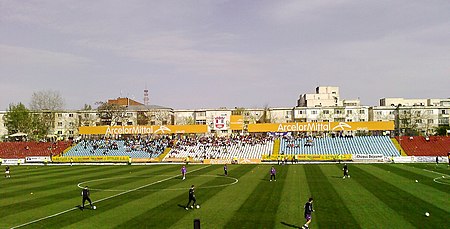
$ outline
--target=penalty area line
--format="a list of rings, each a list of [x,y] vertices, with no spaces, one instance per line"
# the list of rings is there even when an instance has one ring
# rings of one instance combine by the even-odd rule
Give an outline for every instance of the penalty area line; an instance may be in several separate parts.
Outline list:
[[[101,200],[92,201],[93,204],[117,197],[140,189],[166,181],[177,177],[182,176],[179,174],[164,179],[147,184],[139,187],[122,192],[111,196],[100,199]],[[78,210],[80,208],[76,207],[74,207],[69,209],[44,217],[34,220],[28,222],[23,224],[12,227],[9,229],[14,229],[30,225],[31,224],[44,220],[58,216],[74,210]],[[186,173],[190,173],[204,169],[211,166],[212,165],[207,165],[209,166],[202,167],[191,171]]]
[[[423,170],[433,173],[442,175],[447,176],[449,175],[442,173],[430,170],[426,169],[423,169]]]

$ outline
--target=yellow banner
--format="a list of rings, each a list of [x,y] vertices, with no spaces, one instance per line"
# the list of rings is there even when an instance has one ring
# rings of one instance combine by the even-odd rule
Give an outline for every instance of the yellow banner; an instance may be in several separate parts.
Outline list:
[[[157,158],[132,158],[131,161],[133,163],[151,163],[157,162],[161,161]]]
[[[230,129],[233,130],[242,130],[243,128],[244,123],[244,119],[242,115],[231,115],[230,118]]]
[[[205,164],[230,164],[234,163],[241,164],[257,164],[261,163],[261,159],[224,159],[206,159],[202,162]]]
[[[262,160],[267,161],[271,161],[284,160],[285,157],[287,157],[288,161],[291,161],[292,159],[296,159],[300,161],[337,161],[339,160],[344,161],[348,161],[352,160],[352,156],[351,154],[331,155],[325,155],[305,154],[301,154],[297,155],[264,155],[262,156]]]
[[[89,127],[85,126],[79,127],[79,134],[84,134],[89,135],[93,134],[106,135],[124,135],[131,134],[129,135],[146,134],[163,134],[186,133],[206,133],[208,129],[206,125],[164,125],[162,126],[101,126]]]
[[[248,132],[311,132],[326,131],[342,131],[371,130],[394,130],[394,122],[392,121],[376,122],[373,121],[369,122],[307,122],[291,123],[269,124],[248,124]]]
[[[53,157],[52,160],[54,162],[68,163],[72,161],[73,162],[129,162],[129,156],[72,156],[74,157],[68,156],[64,156],[66,157]]]

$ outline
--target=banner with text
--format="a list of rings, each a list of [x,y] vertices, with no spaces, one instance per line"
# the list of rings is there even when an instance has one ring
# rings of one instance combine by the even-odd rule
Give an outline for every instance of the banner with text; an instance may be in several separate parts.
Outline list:
[[[382,162],[384,161],[384,157],[383,154],[353,154],[352,156],[352,160],[356,162]]]
[[[75,156],[73,157],[67,156],[63,157],[53,157],[51,161],[59,163],[82,162],[129,162],[129,156]]]
[[[208,130],[207,125],[163,125],[161,126],[99,126],[91,127],[85,126],[79,127],[79,134],[83,134],[90,135],[94,134],[105,135],[127,135],[150,134],[166,134],[189,133],[206,133]]]
[[[314,132],[323,131],[327,132],[332,131],[351,131],[364,130],[368,131],[377,130],[394,130],[394,122],[392,121],[376,122],[373,121],[369,122],[308,122],[286,123],[275,124],[271,123],[261,124],[248,124],[248,132]]]
[[[244,119],[242,115],[231,115],[230,118],[230,129],[233,130],[243,130],[244,124]]]
[[[49,156],[35,156],[31,157],[26,157],[25,160],[27,163],[38,162],[50,162],[51,160]]]
[[[288,161],[291,161],[292,159],[302,161],[340,161],[338,160],[344,161],[348,161],[352,160],[352,155],[350,154],[330,155],[307,154],[300,154],[296,155],[264,155],[262,156],[262,160],[267,161],[271,161],[284,160],[286,157]]]

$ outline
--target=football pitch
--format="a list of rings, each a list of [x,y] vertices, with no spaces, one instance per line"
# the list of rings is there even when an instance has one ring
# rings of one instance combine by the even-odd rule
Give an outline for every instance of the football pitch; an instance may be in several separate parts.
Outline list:
[[[300,228],[304,223],[304,205],[310,196],[314,198],[311,228],[450,228],[450,170],[447,165],[423,164],[349,164],[349,172],[352,178],[342,179],[342,164],[314,164],[274,165],[277,171],[276,181],[269,182],[271,165],[228,165],[229,176],[223,176],[223,165],[188,165],[186,180],[182,180],[180,174],[181,165],[92,166],[83,165],[69,166],[11,166],[11,178],[0,178],[0,228],[193,228],[193,219],[200,219],[202,228]],[[81,203],[81,189],[85,186],[89,186],[96,210],[90,209],[88,203],[83,211],[78,208]],[[185,210],[188,199],[188,190],[193,183],[196,187],[195,195],[200,208]],[[6,166],[0,166],[3,172]],[[431,215],[425,216],[426,211]]]

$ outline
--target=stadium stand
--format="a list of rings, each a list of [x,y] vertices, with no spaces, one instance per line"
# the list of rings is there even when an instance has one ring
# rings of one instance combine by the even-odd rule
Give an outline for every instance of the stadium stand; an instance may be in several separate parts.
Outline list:
[[[197,161],[204,159],[231,159],[235,158],[248,159],[260,159],[263,154],[270,154],[273,150],[274,143],[273,138],[269,137],[240,136],[224,137],[207,137],[203,136],[198,138],[187,138],[178,140],[176,144],[163,160],[166,160],[172,158],[183,158],[190,157]]]
[[[449,151],[450,153],[450,137],[440,136],[431,136],[427,137],[419,136],[403,136],[399,137],[395,137],[408,156],[446,156]]]
[[[63,156],[129,156],[132,158],[155,158],[164,152],[165,148],[169,146],[171,140],[164,136],[165,137],[151,138],[139,138],[123,140],[112,140],[108,139],[96,140],[82,140],[77,144],[65,153]]]
[[[50,155],[54,156],[59,155],[67,148],[71,145],[71,141],[59,141],[55,142],[0,142],[0,158],[23,158],[31,156],[50,156]]]
[[[382,154],[385,156],[399,156],[400,154],[388,136],[346,136],[345,137],[341,137],[305,138],[283,138],[280,143],[280,153],[295,155],[296,154],[307,154],[326,155],[349,154]]]

